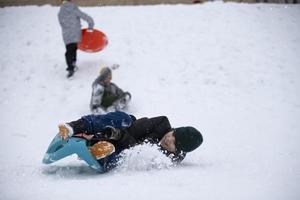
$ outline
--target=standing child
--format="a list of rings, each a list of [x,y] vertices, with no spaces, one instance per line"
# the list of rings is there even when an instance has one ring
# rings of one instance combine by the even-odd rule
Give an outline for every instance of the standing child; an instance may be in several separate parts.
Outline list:
[[[66,70],[68,71],[67,78],[71,77],[74,73],[77,67],[76,65],[77,55],[77,44],[81,39],[81,26],[80,19],[81,19],[85,20],[88,24],[88,29],[92,31],[92,30],[94,26],[94,22],[92,18],[86,14],[79,10],[79,8],[71,1],[73,0],[64,0],[59,11],[58,16],[59,22],[61,26],[62,30],[63,39],[66,46],[66,51],[65,56],[67,65],[67,69]]]

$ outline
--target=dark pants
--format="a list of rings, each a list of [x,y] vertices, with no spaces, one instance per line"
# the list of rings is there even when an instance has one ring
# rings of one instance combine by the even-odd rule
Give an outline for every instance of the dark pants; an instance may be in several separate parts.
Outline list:
[[[73,43],[66,45],[66,51],[65,55],[66,61],[68,67],[67,68],[68,71],[73,71],[75,66],[77,55],[77,43]]]

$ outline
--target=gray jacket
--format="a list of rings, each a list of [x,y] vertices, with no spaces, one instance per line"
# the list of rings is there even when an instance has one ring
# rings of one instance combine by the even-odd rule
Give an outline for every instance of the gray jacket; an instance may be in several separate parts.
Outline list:
[[[64,1],[59,11],[58,16],[59,22],[61,26],[64,43],[67,45],[71,43],[78,43],[81,39],[81,26],[80,19],[81,19],[85,20],[88,24],[88,28],[92,30],[94,26],[94,22],[92,18],[86,14],[79,10],[79,8],[73,3],[68,1]]]

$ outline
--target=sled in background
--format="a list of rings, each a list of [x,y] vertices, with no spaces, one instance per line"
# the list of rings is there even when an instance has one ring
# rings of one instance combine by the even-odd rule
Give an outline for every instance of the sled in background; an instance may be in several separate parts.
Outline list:
[[[99,30],[95,29],[92,30],[94,31],[90,31],[87,29],[82,29],[82,36],[81,40],[78,44],[78,48],[83,51],[86,52],[92,53],[101,51],[103,49],[107,46],[108,42],[108,40],[105,34]]]

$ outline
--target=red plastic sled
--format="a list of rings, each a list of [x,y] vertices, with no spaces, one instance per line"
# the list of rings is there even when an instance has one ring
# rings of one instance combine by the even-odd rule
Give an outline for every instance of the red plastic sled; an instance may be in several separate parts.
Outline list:
[[[108,43],[108,40],[105,34],[102,32],[94,28],[92,32],[87,31],[87,29],[82,29],[82,36],[81,40],[78,44],[78,48],[83,51],[93,53],[91,52],[96,52],[100,51],[106,47]]]

